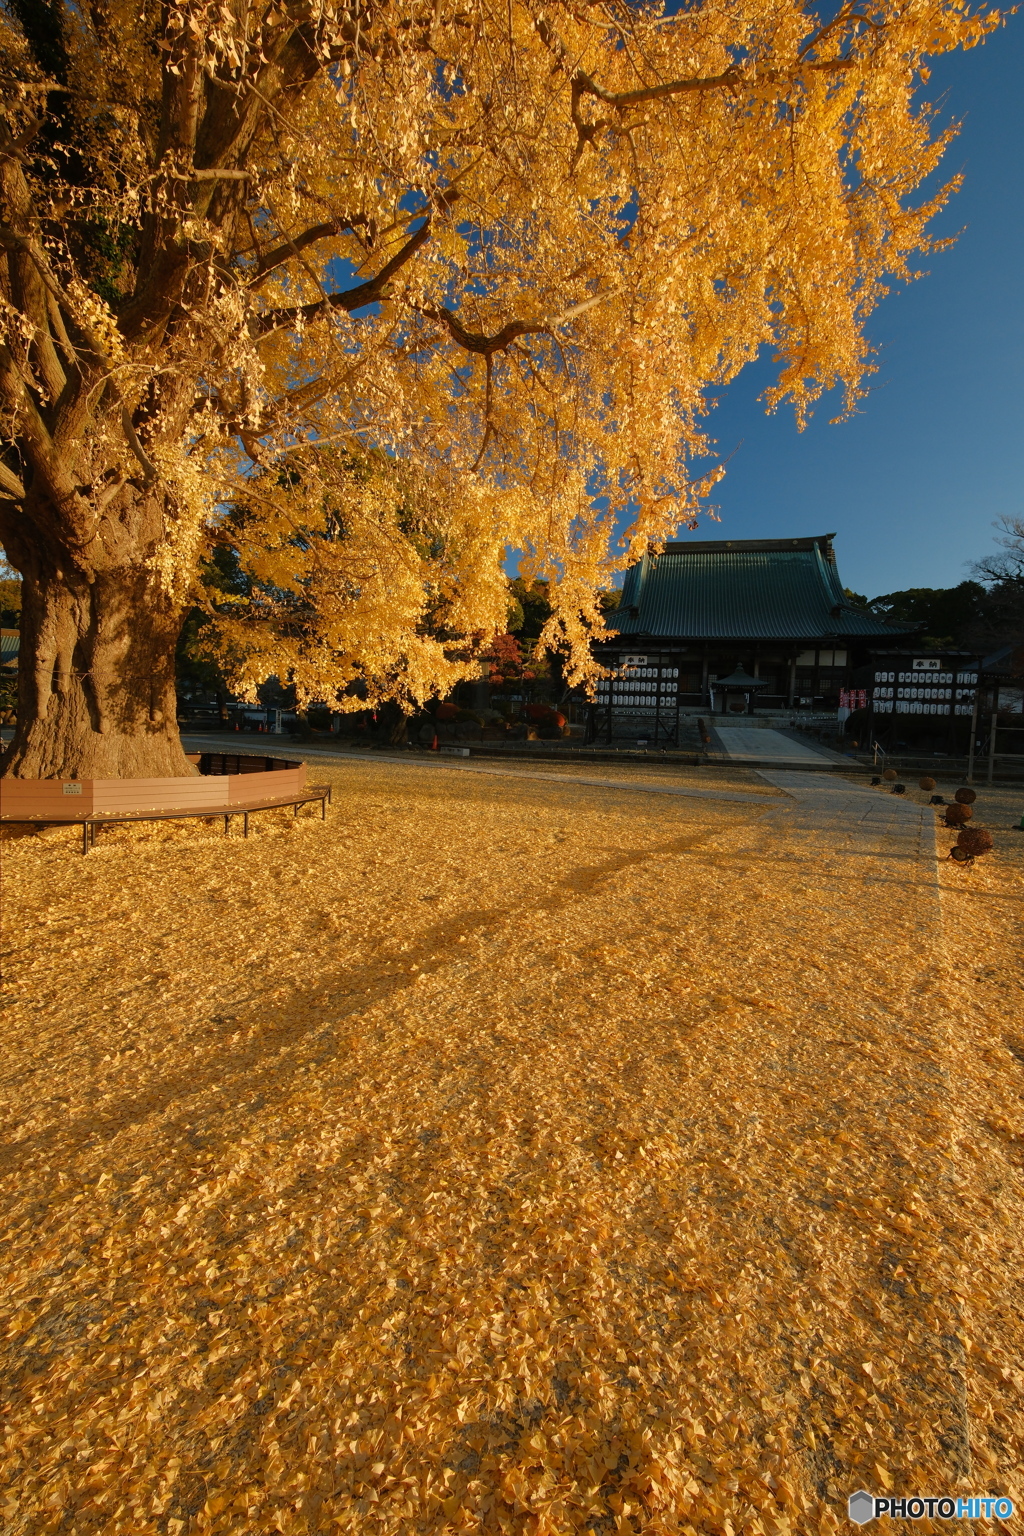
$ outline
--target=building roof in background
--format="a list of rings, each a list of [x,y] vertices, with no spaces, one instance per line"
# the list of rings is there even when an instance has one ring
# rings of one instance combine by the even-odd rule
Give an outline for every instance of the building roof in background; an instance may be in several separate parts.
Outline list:
[[[669,542],[660,556],[647,555],[627,572],[621,602],[611,620],[622,635],[717,640],[820,640],[861,637],[892,640],[915,632],[919,626],[890,623],[848,601],[838,574],[831,535],[789,539]]]
[[[1011,642],[1002,646],[983,658],[981,662],[981,670],[990,676],[1016,680],[1024,676],[1024,646]]]

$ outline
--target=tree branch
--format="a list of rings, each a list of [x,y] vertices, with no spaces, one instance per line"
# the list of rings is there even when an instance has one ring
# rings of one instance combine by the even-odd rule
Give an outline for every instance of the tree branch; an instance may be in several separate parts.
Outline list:
[[[583,96],[591,96],[621,113],[636,105],[684,94],[734,88],[747,80],[753,83],[778,83],[792,78],[803,70],[838,72],[854,67],[856,61],[849,57],[828,61],[805,62],[803,54],[841,19],[865,19],[847,14],[837,18],[814,37],[801,53],[793,71],[772,71],[751,75],[738,65],[731,65],[718,75],[680,79],[623,92],[609,91],[583,70],[574,66],[564,42],[543,17],[534,24],[542,41],[555,56],[560,67],[571,76],[571,118],[577,133],[578,142],[573,164],[578,161],[585,145],[592,144],[601,128],[608,125],[605,119],[589,124],[582,116],[580,105]]]
[[[620,287],[614,287],[606,290],[574,305],[563,311],[550,322],[552,328],[563,325],[593,307],[620,292]]]
[[[209,168],[193,168],[189,171],[181,173],[181,179],[188,181],[192,180],[202,182],[224,180],[235,180],[240,181],[250,179],[252,173],[245,170],[213,167]]]
[[[836,30],[850,22],[861,22],[877,31],[883,29],[883,24],[865,15],[854,12],[850,5],[844,5],[836,16],[817,30],[799,52],[798,57],[802,64],[807,54]],[[820,65],[810,67],[822,67]]]
[[[361,225],[366,226],[369,221],[365,215],[353,215],[335,219],[316,225],[289,239],[264,255],[258,261],[252,278],[247,286],[251,289],[255,288],[278,267],[310,245],[322,239],[338,235],[344,230],[351,230]]]
[[[423,224],[392,258],[384,266],[376,276],[353,288],[304,305],[273,309],[256,318],[253,324],[253,333],[260,338],[287,327],[315,320],[336,309],[349,313],[386,297],[383,291],[391,277],[407,264],[429,237],[431,232],[431,218],[428,214]]]
[[[445,326],[453,340],[465,350],[489,359],[494,352],[508,348],[519,336],[530,334],[550,334],[551,328],[549,322],[531,323],[515,320],[509,321],[494,336],[468,331],[451,311],[444,307],[436,308],[423,307],[420,312],[428,318],[438,321]]]
[[[20,478],[16,475],[0,460],[0,487],[7,498],[14,500],[22,500],[26,493],[25,487]]]
[[[33,472],[45,484],[47,495],[40,504],[45,509],[49,502],[48,533],[62,538],[59,519],[64,518],[69,526],[67,530],[77,542],[83,543],[87,535],[84,516],[88,508],[79,496],[68,467],[62,458],[26,383],[16,360],[5,343],[0,343],[0,397],[20,418],[20,439],[24,454]]]
[[[493,431],[492,410],[493,369],[492,360],[492,355],[489,351],[485,356],[485,366],[486,374],[485,381],[484,422],[484,432],[478,455],[471,468],[471,473],[475,473],[483,461]]]
[[[697,77],[667,82],[626,92],[610,92],[580,70],[574,78],[574,88],[578,87],[580,95],[589,94],[621,112],[631,106],[683,93],[708,91],[736,85],[742,77],[741,71],[735,66],[730,67],[718,75],[709,77]]]
[[[124,405],[122,411],[122,426],[126,440],[132,452],[142,466],[145,472],[145,484],[150,484],[159,478],[157,469],[145,451],[139,438],[129,411]]]
[[[506,349],[522,335],[553,335],[554,329],[565,324],[600,303],[618,293],[620,289],[616,287],[604,291],[574,305],[551,318],[534,322],[511,320],[492,336],[466,329],[453,312],[446,308],[421,307],[419,313],[444,325],[452,339],[465,350],[489,359],[495,352]]]

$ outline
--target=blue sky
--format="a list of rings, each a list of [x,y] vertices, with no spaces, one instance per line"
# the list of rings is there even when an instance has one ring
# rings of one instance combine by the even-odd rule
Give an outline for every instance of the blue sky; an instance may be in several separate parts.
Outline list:
[[[940,122],[963,121],[943,164],[943,179],[961,169],[966,184],[935,223],[936,234],[962,233],[954,249],[927,258],[928,276],[885,300],[868,324],[880,370],[858,418],[830,427],[825,401],[803,434],[797,434],[791,410],[767,418],[756,398],[774,376],[769,358],[743,372],[707,421],[723,455],[732,455],[727,475],[714,494],[721,524],[704,519],[694,539],[802,536],[835,531],[839,572],[845,584],[869,597],[913,586],[952,586],[969,575],[969,564],[993,548],[993,520],[1024,509],[1024,18],[1015,15],[985,46],[936,60],[926,98],[942,107]]]

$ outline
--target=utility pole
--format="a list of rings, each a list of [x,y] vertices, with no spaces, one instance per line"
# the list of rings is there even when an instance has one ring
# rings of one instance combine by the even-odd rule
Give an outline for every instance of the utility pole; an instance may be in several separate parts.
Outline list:
[[[993,783],[997,726],[998,705],[1000,686],[997,679],[993,686],[992,711],[990,725],[990,731],[987,782],[990,786]]]

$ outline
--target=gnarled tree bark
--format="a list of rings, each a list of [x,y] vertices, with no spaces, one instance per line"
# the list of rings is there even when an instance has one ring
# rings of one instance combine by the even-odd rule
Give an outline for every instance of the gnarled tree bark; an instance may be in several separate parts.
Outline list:
[[[184,608],[166,593],[151,563],[154,548],[144,529],[160,520],[159,491],[135,493],[126,486],[113,521],[103,518],[99,534],[84,551],[39,533],[45,518],[0,518],[0,539],[24,579],[20,645],[17,723],[14,739],[0,760],[2,775],[36,778],[129,778],[191,775],[195,771],[184,755],[177,730],[174,655]]]

